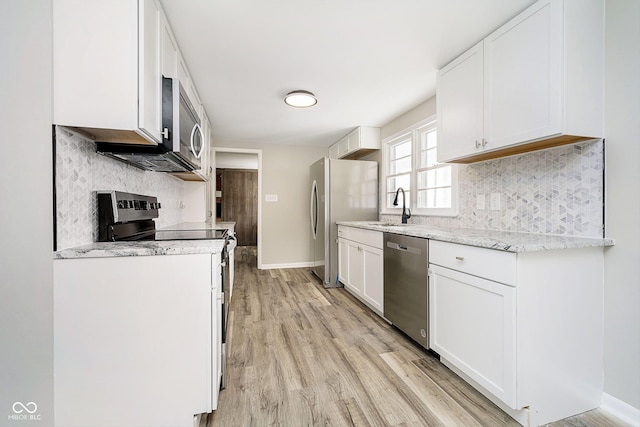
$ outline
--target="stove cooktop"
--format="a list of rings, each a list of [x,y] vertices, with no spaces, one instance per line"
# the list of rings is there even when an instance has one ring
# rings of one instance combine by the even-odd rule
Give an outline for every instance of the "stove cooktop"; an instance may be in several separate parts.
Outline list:
[[[155,230],[155,240],[199,240],[222,239],[226,239],[228,236],[228,229],[198,229],[194,230]]]
[[[226,239],[228,236],[228,229],[195,229],[193,230],[154,230],[136,234],[120,239],[126,241],[159,241],[182,240],[209,240]]]

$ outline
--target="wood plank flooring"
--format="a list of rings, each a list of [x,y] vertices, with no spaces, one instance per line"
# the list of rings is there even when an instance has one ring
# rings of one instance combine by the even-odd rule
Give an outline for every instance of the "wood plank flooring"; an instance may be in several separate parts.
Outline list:
[[[515,421],[444,366],[430,353],[419,347],[367,308],[343,289],[324,289],[307,269],[257,270],[255,247],[238,247],[236,254],[236,281],[231,305],[227,388],[220,393],[219,410],[198,420],[201,427],[232,426],[519,426]],[[552,427],[625,426],[600,410],[591,412],[554,423]]]

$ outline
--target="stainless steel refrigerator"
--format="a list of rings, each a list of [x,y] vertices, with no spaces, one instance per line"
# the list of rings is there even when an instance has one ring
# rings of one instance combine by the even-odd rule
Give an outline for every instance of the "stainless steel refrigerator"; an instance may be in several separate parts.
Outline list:
[[[336,222],[343,221],[376,221],[378,217],[378,163],[374,161],[345,160],[322,158],[310,166],[310,176],[311,200],[310,202],[311,246],[313,257],[313,264],[312,271],[323,283],[325,287],[336,287],[341,286],[338,281],[338,262],[337,227]]]

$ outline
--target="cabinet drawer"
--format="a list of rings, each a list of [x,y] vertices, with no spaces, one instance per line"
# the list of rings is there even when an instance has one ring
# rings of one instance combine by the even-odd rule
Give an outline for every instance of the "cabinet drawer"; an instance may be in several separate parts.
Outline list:
[[[351,240],[362,244],[381,249],[383,248],[383,233],[381,232],[345,226],[338,226],[338,237],[341,238]]]
[[[508,285],[515,286],[516,280],[516,253],[504,252],[491,249],[482,248],[452,243],[430,240],[429,249],[429,262],[441,266]]]

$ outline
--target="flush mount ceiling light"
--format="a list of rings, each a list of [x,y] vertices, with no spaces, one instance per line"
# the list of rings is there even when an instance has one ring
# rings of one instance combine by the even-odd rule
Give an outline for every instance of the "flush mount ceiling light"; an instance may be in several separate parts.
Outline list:
[[[314,94],[310,92],[302,90],[297,90],[289,93],[285,96],[284,101],[287,105],[294,107],[300,108],[304,108],[313,106],[317,104],[317,100]]]

